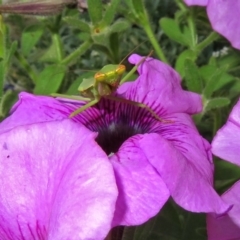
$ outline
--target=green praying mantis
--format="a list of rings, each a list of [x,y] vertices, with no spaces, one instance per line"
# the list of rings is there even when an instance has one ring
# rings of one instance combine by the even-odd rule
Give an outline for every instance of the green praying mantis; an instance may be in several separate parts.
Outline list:
[[[131,71],[122,78],[123,75],[126,71],[126,67],[121,63],[117,65],[111,64],[105,66],[92,77],[83,79],[82,83],[79,85],[78,90],[80,92],[80,96],[67,95],[54,93],[50,96],[83,101],[87,102],[85,105],[77,109],[69,115],[70,118],[74,117],[82,112],[98,103],[102,98],[111,99],[109,100],[117,101],[138,107],[146,109],[154,118],[161,122],[166,123],[171,123],[171,120],[165,120],[161,118],[149,107],[143,103],[137,102],[119,97],[114,95],[118,87],[129,79],[129,78],[136,70],[146,59],[148,57],[152,55],[153,51],[151,51],[148,56],[144,57],[133,67]]]

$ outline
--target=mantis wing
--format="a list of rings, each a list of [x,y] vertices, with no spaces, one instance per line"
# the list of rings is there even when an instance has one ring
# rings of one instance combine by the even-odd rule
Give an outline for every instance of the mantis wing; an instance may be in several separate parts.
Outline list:
[[[78,90],[79,92],[83,92],[89,89],[94,86],[95,81],[94,77],[89,77],[91,78],[83,78],[83,80],[81,84],[79,85]]]

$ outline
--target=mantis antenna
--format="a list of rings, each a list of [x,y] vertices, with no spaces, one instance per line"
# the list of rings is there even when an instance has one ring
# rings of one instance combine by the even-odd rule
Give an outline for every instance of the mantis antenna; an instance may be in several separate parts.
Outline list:
[[[119,64],[120,65],[126,60],[129,55],[130,57],[130,53],[131,54],[141,45],[147,41],[148,40],[146,40],[142,42],[135,47],[123,58]]]

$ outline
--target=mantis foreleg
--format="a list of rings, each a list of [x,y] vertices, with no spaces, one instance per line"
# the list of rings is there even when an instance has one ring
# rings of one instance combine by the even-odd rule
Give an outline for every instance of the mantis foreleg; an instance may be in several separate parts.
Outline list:
[[[149,113],[150,111],[151,115],[159,121],[165,123],[173,123],[173,121],[169,120],[165,120],[159,117],[151,108],[146,105],[142,103],[137,102],[130,100],[114,96],[110,96],[112,95],[108,96],[105,96],[103,97],[111,100],[116,101],[117,101],[129,104],[135,106],[140,107],[146,109]]]
[[[83,106],[79,108],[69,115],[69,118],[71,118],[82,112],[88,108],[98,103],[100,99],[101,98],[97,98],[89,102]]]
[[[91,98],[86,98],[81,96],[69,95],[54,93],[52,94],[51,95],[51,96],[56,97],[75,100],[81,101],[85,101],[88,102],[92,100]]]
[[[64,98],[67,99],[71,99],[75,100],[84,101],[88,102],[88,103],[81,107],[76,110],[69,115],[69,118],[71,118],[75,116],[83,111],[99,102],[100,98],[97,98],[93,100],[89,98],[87,98],[80,96],[68,95],[53,93],[55,94],[51,94],[51,96],[56,97]]]

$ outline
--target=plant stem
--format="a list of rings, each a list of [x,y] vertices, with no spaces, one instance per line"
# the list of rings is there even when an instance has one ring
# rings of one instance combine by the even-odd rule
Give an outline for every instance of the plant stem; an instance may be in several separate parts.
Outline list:
[[[54,44],[56,47],[57,58],[59,62],[62,60],[63,56],[63,50],[61,40],[59,36],[59,34],[55,33],[53,33],[52,40]]]
[[[187,18],[188,26],[190,30],[191,34],[192,46],[194,49],[197,43],[197,39],[196,28],[193,16],[194,15],[193,13],[193,9],[190,9],[189,14]]]
[[[213,33],[210,33],[210,35],[197,45],[195,49],[199,52],[200,52],[209,45],[215,40],[219,38],[219,34],[215,32],[211,32]]]
[[[88,40],[87,40],[82,44],[73,52],[70,54],[65,58],[61,61],[61,64],[65,65],[69,65],[72,62],[76,60],[79,56],[83,54],[90,48],[93,43],[91,39],[90,39]]]
[[[168,61],[163,52],[161,47],[156,38],[156,37],[153,32],[149,22],[147,16],[145,16],[145,21],[142,21],[142,26],[146,33],[154,49],[160,60],[161,60],[166,63],[168,63]]]
[[[37,76],[35,72],[33,70],[31,66],[28,62],[23,56],[24,55],[19,54],[16,50],[15,54],[15,58],[16,57],[23,68],[28,74],[30,77],[33,83],[36,84],[37,80]]]
[[[215,111],[214,110],[213,117],[214,118],[213,125],[213,129],[212,136],[215,136],[217,131],[221,125],[221,115],[219,111],[222,111],[218,109]]]
[[[0,14],[0,99],[2,99],[3,94],[3,90],[5,77],[6,69],[5,70],[6,53],[6,30],[4,22],[2,17]]]

